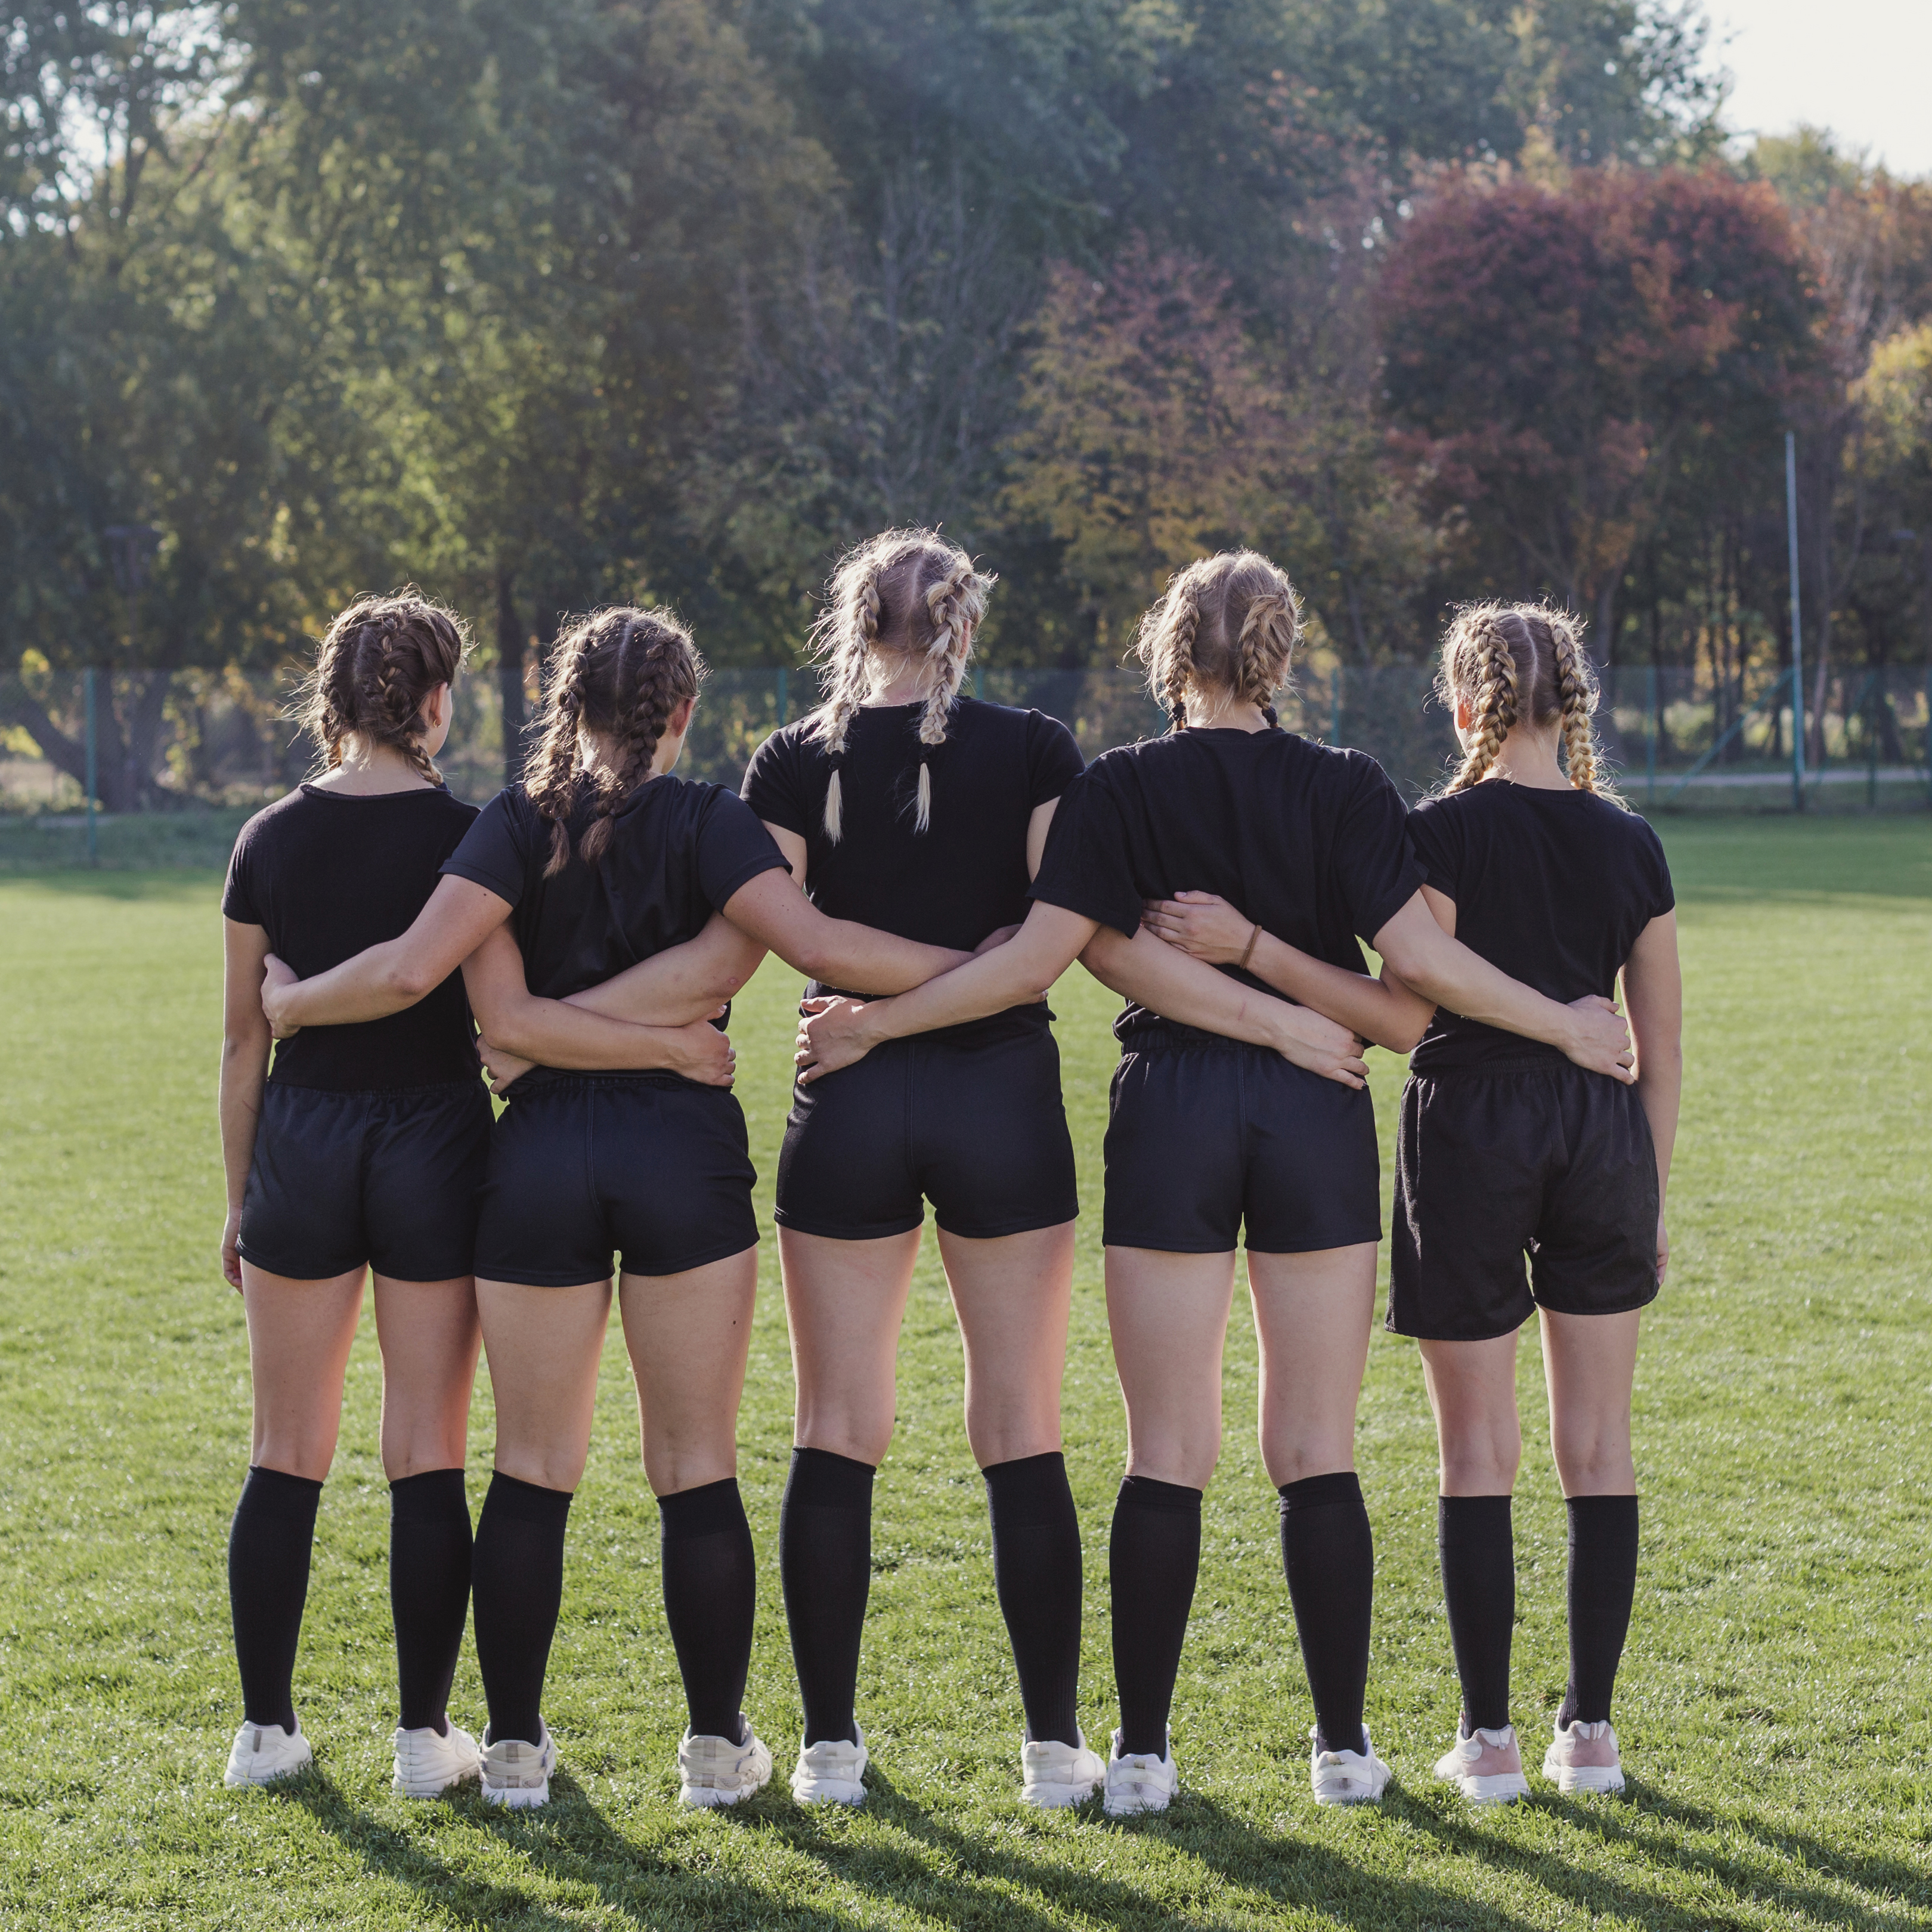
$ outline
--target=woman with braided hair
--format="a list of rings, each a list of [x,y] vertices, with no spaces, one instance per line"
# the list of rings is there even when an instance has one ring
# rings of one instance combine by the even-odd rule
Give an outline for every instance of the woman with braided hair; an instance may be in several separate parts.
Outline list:
[[[1038,995],[1076,956],[1129,1002],[1115,1026],[1124,1050],[1111,1094],[1104,1236],[1110,1327],[1129,1418],[1130,1456],[1113,1521],[1110,1556],[1114,1658],[1121,1718],[1106,1769],[1106,1808],[1114,1814],[1165,1809],[1178,1786],[1168,1719],[1198,1567],[1202,1496],[1220,1453],[1222,1351],[1242,1230],[1262,1366],[1259,1425],[1264,1460],[1281,1495],[1282,1554],[1315,1710],[1311,1782],[1318,1803],[1377,1798],[1389,1776],[1363,1724],[1372,1582],[1372,1541],[1352,1458],[1355,1408],[1368,1346],[1380,1222],[1377,1142],[1355,1024],[1270,996],[1258,958],[1268,934],[1282,935],[1340,979],[1360,978],[1365,937],[1419,986],[1608,1069],[1625,1053],[1624,1028],[1613,1014],[1564,1007],[1510,980],[1444,934],[1427,910],[1398,796],[1373,760],[1282,732],[1269,700],[1286,680],[1299,629],[1296,595],[1284,572],[1252,551],[1204,558],[1179,574],[1142,622],[1138,653],[1174,728],[1161,739],[1108,752],[1067,789],[1051,830],[1022,933],[988,956],[895,999],[832,1009],[805,1022],[806,1078],[815,1079],[884,1040]],[[1143,922],[1187,890],[1239,910],[1244,940],[1210,973]]]
[[[1543,1768],[1564,1792],[1619,1790],[1623,1781],[1609,1706],[1634,1595],[1638,1535],[1629,1410],[1640,1309],[1657,1295],[1669,1252],[1662,1210],[1681,1086],[1681,994],[1670,873],[1657,836],[1601,784],[1592,724],[1596,685],[1574,619],[1548,606],[1488,604],[1462,609],[1446,635],[1438,687],[1465,749],[1460,769],[1408,821],[1435,919],[1479,957],[1553,1000],[1607,1006],[1619,976],[1636,1050],[1634,1084],[1567,1060],[1554,1046],[1444,994],[1436,1012],[1397,985],[1348,979],[1264,935],[1254,964],[1274,985],[1393,1045],[1415,1046],[1401,1110],[1389,1328],[1418,1339],[1440,1440],[1440,1555],[1463,1706],[1456,1742],[1436,1769],[1475,1802],[1512,1800],[1527,1790],[1508,1706],[1515,1590],[1510,1500],[1521,1454],[1514,1371],[1520,1328],[1533,1312],[1540,1318],[1556,1460],[1570,1514],[1570,1679]],[[1156,914],[1162,928],[1203,958],[1240,942],[1241,921],[1199,902]]]
[[[434,760],[450,728],[452,686],[467,646],[459,620],[410,591],[361,599],[335,619],[322,640],[300,711],[321,754],[318,774],[248,822],[234,848],[223,901],[227,964],[220,1115],[230,1199],[221,1266],[245,1303],[255,1397],[251,1465],[230,1534],[229,1581],[245,1712],[225,1773],[230,1786],[257,1784],[302,1768],[312,1755],[294,1712],[292,1685],[318,1499],[336,1447],[346,1361],[372,1271],[383,1376],[381,1450],[392,1495],[391,1573],[402,1707],[394,1741],[395,1790],[424,1797],[478,1772],[475,1741],[448,1722],[446,1705],[467,1612],[471,1532],[464,1481],[467,1418],[478,1343],[472,1271],[476,1209],[491,1114],[476,1064],[463,987],[450,972],[410,1012],[272,1044],[260,1000],[271,951],[314,974],[410,926],[477,814],[446,790]]]
[[[682,1800],[694,1807],[736,1804],[769,1778],[772,1759],[742,1713],[754,1612],[754,1553],[736,1479],[736,1423],[747,1360],[758,1244],[744,1118],[734,1097],[724,1006],[771,946],[802,969],[847,985],[902,989],[968,956],[828,919],[806,902],[755,814],[732,792],[674,776],[704,669],[686,629],[665,612],[620,608],[596,613],[567,628],[554,650],[542,730],[522,781],[493,800],[444,866],[441,884],[406,933],[310,980],[272,972],[263,1003],[278,1032],[353,1022],[399,1010],[460,963],[507,1109],[494,1129],[476,1234],[476,1293],[499,1418],[494,1474],[477,1527],[472,1586],[478,1659],[490,1714],[481,1772],[485,1801],[518,1807],[545,1803],[556,1755],[540,1702],[561,1597],[567,1514],[586,1458],[597,1372],[619,1254],[617,1295],[638,1386],[645,1473],[659,1502],[666,1616],[685,1686],[689,1723],[678,1750]]]

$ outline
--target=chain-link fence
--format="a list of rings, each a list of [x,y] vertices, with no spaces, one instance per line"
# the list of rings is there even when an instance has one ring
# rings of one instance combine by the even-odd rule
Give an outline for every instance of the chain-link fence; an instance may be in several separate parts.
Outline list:
[[[284,793],[310,768],[312,750],[287,716],[297,673],[227,670],[165,672],[47,672],[0,676],[0,813],[67,815],[83,810],[91,790],[101,812],[122,815],[194,805],[248,808]],[[1696,673],[1619,667],[1607,677],[1598,724],[1624,794],[1645,809],[1768,809],[1793,802],[1790,678],[1773,670],[1717,681]],[[1822,713],[1814,716],[1815,686],[1807,678],[1804,804],[1816,809],[1923,807],[1932,796],[1926,761],[1932,682],[1920,669],[1853,669],[1827,675]],[[1305,667],[1280,706],[1283,724],[1315,740],[1369,750],[1412,798],[1440,782],[1457,757],[1451,722],[1432,694],[1430,668],[1415,664],[1324,667]],[[969,673],[972,694],[993,701],[1036,708],[1067,723],[1087,756],[1166,729],[1166,719],[1132,672],[989,668]],[[816,678],[794,669],[718,670],[705,685],[681,768],[687,775],[735,785],[758,742],[818,702]],[[482,801],[503,782],[506,764],[502,698],[497,680],[485,671],[458,681],[454,724],[440,764],[458,794]]]

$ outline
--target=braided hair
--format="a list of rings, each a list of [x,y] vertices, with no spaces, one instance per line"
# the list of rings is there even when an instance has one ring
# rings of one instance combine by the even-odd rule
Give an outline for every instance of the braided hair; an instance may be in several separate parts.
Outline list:
[[[572,856],[568,821],[587,787],[594,796],[595,813],[579,848],[586,861],[596,864],[610,845],[614,815],[646,779],[670,717],[684,700],[695,699],[706,668],[686,628],[667,611],[621,608],[598,610],[574,622],[560,635],[553,652],[538,732],[527,760],[523,783],[532,805],[551,826],[551,846],[544,877],[561,872]],[[590,762],[584,740],[592,734],[611,740],[613,757],[608,764]]]
[[[1174,577],[1163,598],[1143,616],[1134,651],[1146,670],[1150,692],[1166,712],[1174,731],[1186,728],[1189,694],[1257,706],[1271,727],[1279,722],[1271,698],[1287,684],[1292,655],[1301,634],[1298,596],[1286,574],[1268,559],[1250,550],[1199,559]]]
[[[439,686],[452,684],[471,646],[466,628],[457,614],[407,586],[390,596],[361,597],[334,618],[320,642],[314,668],[298,691],[293,716],[315,738],[326,770],[341,765],[345,740],[353,736],[369,746],[384,746],[401,753],[429,784],[440,786],[444,781],[423,742],[430,728],[424,706]]]
[[[828,754],[832,769],[822,820],[828,839],[836,844],[842,836],[842,764],[851,722],[869,694],[884,682],[884,659],[914,657],[928,669],[929,682],[918,730],[921,750],[914,830],[923,834],[931,823],[930,753],[946,742],[949,720],[970,656],[973,632],[983,616],[994,578],[980,573],[970,557],[932,530],[888,530],[850,550],[840,561],[829,584],[826,602],[812,633],[815,654],[823,663],[824,704],[812,732]]]
[[[1538,730],[1560,722],[1567,776],[1574,788],[1622,803],[1602,772],[1592,721],[1598,700],[1597,680],[1581,643],[1580,624],[1571,614],[1553,606],[1484,602],[1460,608],[1445,636],[1436,688],[1444,704],[1453,710],[1459,700],[1467,703],[1472,714],[1472,730],[1462,764],[1444,789],[1452,794],[1478,784],[1492,770],[1509,731],[1520,723]]]

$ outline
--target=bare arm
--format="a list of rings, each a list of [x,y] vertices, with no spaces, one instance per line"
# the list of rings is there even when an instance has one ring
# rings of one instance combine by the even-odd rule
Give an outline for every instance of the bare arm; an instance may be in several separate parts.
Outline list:
[[[886,994],[902,992],[972,958],[969,952],[915,943],[854,922],[830,919],[813,906],[794,878],[776,868],[760,874],[738,890],[722,910],[731,924],[809,977],[824,983]]]
[[[1465,1017],[1556,1046],[1576,1064],[1631,1084],[1635,1080],[1627,1029],[1610,1002],[1592,998],[1566,1006],[1537,993],[1485,962],[1445,932],[1431,910],[1423,888],[1417,891],[1371,941],[1400,980],[1432,1000]]]
[[[766,947],[734,926],[721,913],[714,914],[696,938],[656,954],[598,986],[568,996],[563,1004],[637,1025],[678,1028],[713,1016],[742,989],[765,956]]]
[[[279,1037],[306,1025],[349,1024],[380,1018],[411,1006],[440,985],[509,914],[510,903],[489,890],[454,875],[445,875],[408,931],[399,938],[370,947],[328,971],[302,980],[290,980],[266,986],[262,998],[271,1024]]]
[[[1170,900],[1148,902],[1143,926],[1167,943],[1211,965],[1239,964],[1246,955],[1248,970],[1294,1000],[1342,1024],[1364,1038],[1399,1053],[1412,1052],[1426,1030],[1434,1010],[1432,1002],[1424,1000],[1386,971],[1378,980],[1320,961],[1262,929],[1228,902],[1210,893],[1184,891]]]
[[[462,966],[469,1000],[489,1046],[528,1063],[566,1070],[664,1069],[707,1084],[729,1086],[735,1067],[728,1039],[708,1022],[724,1010],[719,1000],[704,1017],[680,1027],[633,1024],[572,1003],[532,996],[527,989],[524,960],[507,924],[495,927]]]
[[[1680,1107],[1682,1079],[1682,997],[1674,910],[1652,920],[1639,936],[1622,974],[1624,999],[1636,1050],[1636,1090],[1652,1129],[1660,1183],[1658,1266],[1660,1279],[1668,1265],[1669,1244],[1664,1207]]]
[[[250,1168],[273,1037],[260,1001],[262,980],[269,949],[267,934],[261,926],[224,919],[224,1036],[219,1073],[218,1110],[228,1207],[220,1251],[223,1276],[238,1292],[242,1285],[238,1245],[240,1214]]]

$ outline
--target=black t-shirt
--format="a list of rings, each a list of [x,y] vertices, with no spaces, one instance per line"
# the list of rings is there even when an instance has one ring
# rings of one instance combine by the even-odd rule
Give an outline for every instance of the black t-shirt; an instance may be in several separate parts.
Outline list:
[[[922,704],[863,707],[850,721],[841,769],[842,839],[832,844],[823,826],[832,766],[812,717],[776,732],[754,752],[741,793],[758,817],[806,839],[808,896],[824,914],[921,943],[970,951],[998,928],[1022,922],[1028,909],[1028,827],[1034,809],[1059,797],[1082,770],[1082,754],[1065,725],[1038,712],[962,699],[950,716],[945,743],[926,748],[917,738]],[[919,769],[922,757],[928,762],[932,802],[928,831],[914,830]],[[1046,1024],[1046,1009],[1037,1003],[1022,1012]]]
[[[485,887],[508,902],[531,993],[555,1000],[600,984],[645,958],[695,938],[717,910],[760,872],[785,868],[784,858],[756,816],[729,790],[665,774],[650,780],[616,812],[609,844],[594,866],[581,856],[582,836],[594,819],[594,804],[582,797],[569,816],[573,855],[561,872],[544,878],[551,848],[552,824],[538,814],[520,783],[498,793],[442,869]]]
[[[1272,727],[1262,731],[1192,728],[1103,754],[1064,796],[1031,896],[1133,934],[1145,901],[1192,890],[1217,894],[1279,938],[1346,970],[1366,970],[1356,937],[1372,938],[1419,890],[1424,878],[1406,839],[1404,804],[1378,764],[1363,752],[1330,748]],[[1130,1002],[1115,1026],[1120,1036],[1156,1018]],[[1229,965],[1220,969],[1258,988],[1264,982]]]
[[[1675,907],[1671,878],[1660,839],[1646,820],[1587,792],[1525,787],[1494,778],[1462,791],[1424,802],[1410,818],[1411,838],[1430,885],[1456,902],[1456,938],[1490,964],[1564,1004],[1592,994],[1613,996],[1616,978],[1646,924]],[[1413,1070],[1424,1072],[1503,1059],[1562,1060],[1559,1049],[1440,1010],[1411,1059]]]
[[[264,928],[273,951],[302,978],[311,977],[407,931],[434,890],[441,864],[457,848],[478,815],[477,808],[437,788],[364,796],[306,784],[259,813],[244,826],[232,855],[221,908],[228,919]],[[460,974],[454,974],[411,1008],[373,1022],[307,1028],[276,1045],[269,1078],[286,1084],[337,1090],[394,1090],[479,1077],[472,1023]]]

